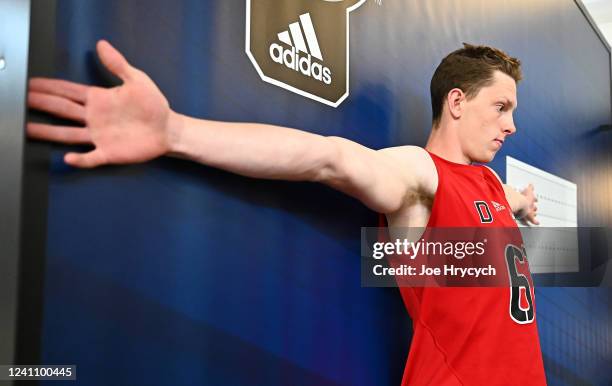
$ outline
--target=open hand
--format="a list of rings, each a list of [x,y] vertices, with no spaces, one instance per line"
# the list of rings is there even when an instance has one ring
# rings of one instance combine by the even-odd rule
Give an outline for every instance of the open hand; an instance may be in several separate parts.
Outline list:
[[[31,138],[67,144],[91,144],[96,148],[86,153],[68,152],[64,158],[65,162],[73,166],[83,168],[91,168],[106,164],[122,164],[144,162],[165,154],[169,151],[171,121],[174,115],[166,99],[151,79],[143,72],[131,66],[122,55],[106,41],[101,40],[96,44],[97,52],[104,66],[123,81],[121,86],[110,88],[94,87],[62,80],[43,78],[34,78],[29,81],[28,106],[82,124],[83,128],[27,122],[27,134]]]
[[[537,209],[536,203],[538,200],[536,196],[535,196],[533,184],[529,184],[527,187],[520,192],[527,200],[528,204],[527,208],[525,212],[524,216],[522,216],[520,220],[522,224],[527,225],[531,223],[535,225],[539,225],[540,223],[536,218],[538,207]]]

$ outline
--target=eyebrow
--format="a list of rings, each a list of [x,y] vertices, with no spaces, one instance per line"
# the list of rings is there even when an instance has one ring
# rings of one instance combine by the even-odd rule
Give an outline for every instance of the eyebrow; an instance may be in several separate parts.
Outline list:
[[[498,99],[502,100],[501,101],[513,108],[513,110],[517,108],[517,107],[512,101],[505,97],[502,97]]]

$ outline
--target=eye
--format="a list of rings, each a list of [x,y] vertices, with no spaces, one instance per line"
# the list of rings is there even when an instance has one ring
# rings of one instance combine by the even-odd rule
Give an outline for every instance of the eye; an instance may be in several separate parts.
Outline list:
[[[499,112],[503,111],[505,109],[505,105],[500,103],[501,104],[497,104],[496,106],[496,110]]]

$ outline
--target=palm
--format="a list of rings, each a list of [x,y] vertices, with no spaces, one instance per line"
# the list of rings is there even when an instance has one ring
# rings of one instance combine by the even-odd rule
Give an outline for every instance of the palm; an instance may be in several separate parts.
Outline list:
[[[147,76],[143,74],[138,74],[142,79],[136,79],[119,87],[111,89],[90,88],[88,92],[88,100],[85,117],[87,126],[90,132],[93,144],[105,154],[111,163],[143,162],[163,154],[166,150],[166,139],[164,133],[169,113],[168,103]]]
[[[42,110],[58,116],[82,123],[85,128],[80,128],[28,123],[28,135],[33,138],[69,144],[93,144],[95,149],[86,154],[68,153],[65,158],[66,162],[76,167],[93,167],[105,164],[117,164],[143,162],[164,154],[168,151],[167,128],[170,112],[169,104],[160,91],[146,74],[130,66],[120,54],[106,42],[99,42],[98,53],[108,69],[123,80],[123,85],[108,89],[94,87],[53,79],[31,79],[28,100],[30,107]]]

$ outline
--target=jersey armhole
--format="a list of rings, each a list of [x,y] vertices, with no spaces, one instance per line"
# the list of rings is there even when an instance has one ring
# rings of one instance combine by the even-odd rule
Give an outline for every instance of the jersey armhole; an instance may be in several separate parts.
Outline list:
[[[491,174],[495,177],[495,179],[499,182],[503,189],[503,184],[504,184],[499,176],[493,169],[486,165],[480,165],[484,168]]]
[[[506,196],[505,190],[504,188],[504,184],[501,180],[501,179],[495,171],[491,168],[485,165],[481,165],[482,167],[488,171],[488,173],[492,175],[499,184],[499,188],[501,189],[502,196],[504,200],[504,204],[510,209],[511,217],[514,221],[514,215],[511,210],[511,207]]]
[[[429,218],[425,228],[430,228],[433,216],[435,212],[434,211],[436,208],[436,202],[437,204],[440,189],[443,180],[441,171],[435,159],[436,156],[424,148],[423,148],[433,162],[437,176],[438,182],[435,191],[433,195],[431,210]]]

